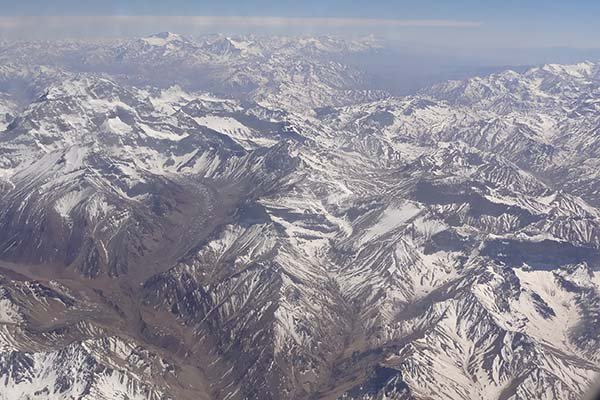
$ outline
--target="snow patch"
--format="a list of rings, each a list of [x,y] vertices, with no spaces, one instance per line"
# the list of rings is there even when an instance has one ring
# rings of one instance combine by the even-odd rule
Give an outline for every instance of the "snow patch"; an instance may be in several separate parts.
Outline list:
[[[362,244],[382,236],[396,229],[412,219],[420,213],[423,210],[413,203],[408,202],[399,207],[387,207],[374,225],[367,229],[361,238],[360,244]]]

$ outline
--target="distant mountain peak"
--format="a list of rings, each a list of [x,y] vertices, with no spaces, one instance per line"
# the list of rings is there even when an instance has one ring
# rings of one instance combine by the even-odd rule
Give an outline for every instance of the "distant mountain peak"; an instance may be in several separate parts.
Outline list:
[[[184,40],[181,35],[170,32],[158,32],[160,33],[153,34],[145,38],[141,39],[148,44],[155,46],[163,46],[175,42],[183,42]]]

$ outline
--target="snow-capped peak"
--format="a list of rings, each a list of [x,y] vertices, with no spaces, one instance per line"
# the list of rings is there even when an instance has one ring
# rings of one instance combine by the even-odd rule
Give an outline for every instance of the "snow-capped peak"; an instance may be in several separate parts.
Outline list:
[[[150,45],[155,46],[164,46],[170,43],[179,42],[185,41],[181,35],[170,32],[161,32],[149,36],[141,40]]]

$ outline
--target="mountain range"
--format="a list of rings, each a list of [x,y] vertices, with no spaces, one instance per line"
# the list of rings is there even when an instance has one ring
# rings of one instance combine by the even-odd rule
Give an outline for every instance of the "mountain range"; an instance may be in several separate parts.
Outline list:
[[[371,400],[580,399],[600,370],[600,64],[549,65],[442,83],[401,98],[370,87],[367,73],[340,61],[342,55],[386,50],[372,37],[350,41],[327,37],[208,36],[189,38],[162,32],[146,38],[91,41],[3,43],[0,52],[0,399],[224,399],[352,399]]]

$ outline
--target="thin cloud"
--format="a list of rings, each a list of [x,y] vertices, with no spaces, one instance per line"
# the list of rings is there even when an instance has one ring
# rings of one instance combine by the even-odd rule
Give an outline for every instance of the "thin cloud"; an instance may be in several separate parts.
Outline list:
[[[8,37],[15,36],[28,37],[43,36],[92,36],[108,34],[115,35],[121,33],[133,34],[157,30],[175,30],[181,32],[196,32],[249,29],[254,30],[276,30],[317,31],[357,29],[370,30],[412,28],[478,28],[483,24],[478,21],[426,19],[419,20],[405,19],[343,18],[302,18],[259,16],[27,16],[0,17],[0,32]]]
[[[282,17],[247,16],[201,16],[179,17],[157,17],[135,16],[124,16],[120,17],[105,17],[105,18],[124,21],[150,22],[153,20],[171,22],[179,22],[201,26],[257,27],[316,26],[355,27],[355,26],[364,27],[388,26],[397,27],[441,27],[470,28],[482,26],[481,22],[475,21],[447,20],[408,20],[386,19],[360,18],[304,18]]]

